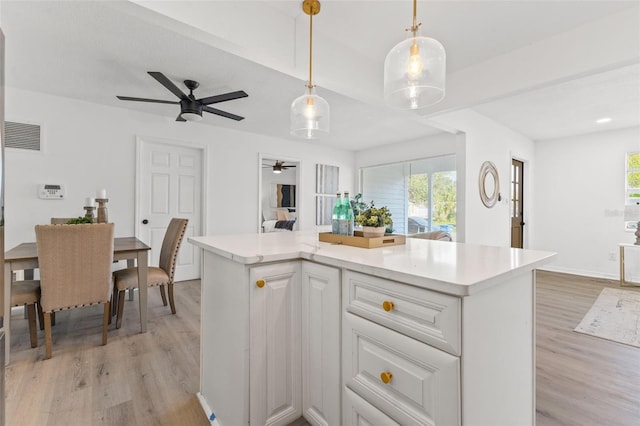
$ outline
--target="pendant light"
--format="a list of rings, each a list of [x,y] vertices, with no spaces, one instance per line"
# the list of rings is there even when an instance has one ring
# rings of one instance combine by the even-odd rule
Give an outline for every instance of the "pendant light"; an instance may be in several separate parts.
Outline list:
[[[309,77],[304,94],[293,101],[290,110],[290,132],[292,135],[308,139],[315,139],[321,136],[329,133],[329,105],[324,99],[316,94],[312,79],[312,34],[313,26],[312,24],[313,16],[320,12],[320,2],[317,0],[304,0],[302,4],[303,12],[310,16],[309,51]]]
[[[417,0],[413,0],[413,26],[405,31],[411,31],[411,36],[394,46],[385,58],[384,73],[384,95],[386,103],[391,106],[402,109],[416,109],[423,108],[441,101],[444,97],[445,91],[446,53],[441,43],[434,39],[417,35],[419,28],[422,24],[416,22]]]

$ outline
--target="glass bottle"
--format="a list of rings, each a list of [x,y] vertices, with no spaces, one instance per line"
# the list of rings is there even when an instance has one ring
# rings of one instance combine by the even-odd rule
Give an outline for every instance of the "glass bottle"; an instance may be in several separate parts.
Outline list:
[[[337,193],[336,196],[336,202],[334,208],[332,212],[332,234],[336,234],[336,235],[340,234],[339,218],[342,205],[341,193]]]
[[[348,235],[347,207],[349,202],[347,197],[343,196],[338,214],[339,232],[340,235]]]
[[[343,204],[345,209],[346,231],[345,235],[352,236],[354,235],[354,213],[352,208],[350,199],[349,192],[344,192],[344,199]]]

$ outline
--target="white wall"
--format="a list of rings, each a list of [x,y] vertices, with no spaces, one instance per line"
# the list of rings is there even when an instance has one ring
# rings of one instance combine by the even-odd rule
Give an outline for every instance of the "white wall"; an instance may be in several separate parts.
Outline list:
[[[535,216],[532,210],[533,205],[534,171],[534,143],[524,136],[470,109],[466,109],[438,116],[435,120],[447,126],[458,129],[466,133],[465,148],[466,196],[464,200],[465,208],[466,242],[507,247],[511,245],[511,226],[509,209],[511,161],[514,157],[524,162],[524,216],[526,224],[524,230],[524,248],[531,248],[530,238],[535,229]],[[484,161],[490,161],[494,163],[498,171],[502,200],[492,208],[485,207],[480,198],[478,180],[480,169]]]
[[[623,221],[625,173],[625,156],[627,152],[640,150],[640,127],[619,130],[594,133],[582,136],[536,142],[536,185],[534,198],[537,227],[532,244],[533,248],[557,251],[557,257],[546,269],[577,274],[615,279],[619,278],[618,243],[632,243],[635,238],[632,233],[624,231]]]
[[[258,202],[259,153],[266,152],[300,159],[300,229],[313,229],[315,225],[315,163],[335,164],[341,168],[341,187],[352,187],[354,155],[350,152],[326,147],[316,142],[278,140],[273,138],[196,123],[180,123],[168,118],[16,89],[6,88],[6,120],[41,124],[43,152],[30,152],[12,149],[6,149],[6,247],[10,248],[21,242],[35,240],[33,225],[47,223],[52,216],[82,216],[85,197],[93,196],[97,188],[107,188],[109,195],[109,219],[116,224],[116,236],[134,235],[135,168],[135,153],[136,135],[180,141],[209,147],[206,207],[207,214],[204,223],[207,234],[257,232]],[[36,194],[36,185],[44,182],[66,184],[68,198],[63,201],[39,200]],[[212,116],[204,119],[218,120]]]

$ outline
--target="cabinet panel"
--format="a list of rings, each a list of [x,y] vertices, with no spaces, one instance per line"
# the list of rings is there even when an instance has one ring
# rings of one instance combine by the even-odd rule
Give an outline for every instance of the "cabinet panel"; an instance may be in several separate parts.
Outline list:
[[[460,299],[455,297],[408,285],[372,276],[351,271],[345,271],[343,281],[346,285],[344,302],[347,311],[398,331],[423,342],[441,349],[455,355],[460,355],[461,340]]]
[[[340,425],[340,270],[326,266],[303,261],[302,266],[302,360],[303,382],[303,415],[311,423],[317,425]]]
[[[301,416],[300,313],[300,295],[299,290],[300,268],[299,261],[264,266],[252,267],[250,271],[250,379],[250,421],[252,425],[281,425],[292,421]]]
[[[344,397],[345,411],[344,426],[399,426],[399,424],[377,409],[348,388],[343,388]]]
[[[346,313],[344,320],[343,352],[348,359],[344,359],[344,378],[346,386],[401,424],[419,424],[423,425],[438,424],[454,425],[460,423],[459,386],[459,359],[449,354],[367,320]]]

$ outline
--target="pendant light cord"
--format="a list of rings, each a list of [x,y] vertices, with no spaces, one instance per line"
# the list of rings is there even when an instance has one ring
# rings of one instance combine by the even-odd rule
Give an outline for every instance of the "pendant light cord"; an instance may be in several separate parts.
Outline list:
[[[417,0],[413,0],[413,19],[411,28],[407,29],[406,30],[406,31],[410,31],[412,32],[414,37],[418,36],[417,35],[417,32],[422,23],[417,23]]]
[[[313,23],[313,12],[309,14],[310,18],[310,27],[309,48],[309,72],[308,89],[312,89],[314,86],[312,82],[312,45]]]

